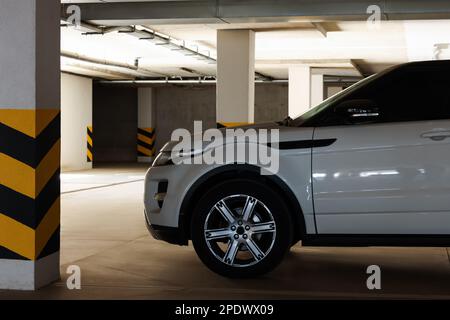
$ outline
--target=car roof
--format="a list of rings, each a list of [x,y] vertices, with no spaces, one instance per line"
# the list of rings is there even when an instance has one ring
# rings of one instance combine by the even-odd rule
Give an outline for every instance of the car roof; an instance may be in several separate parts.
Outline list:
[[[407,66],[414,67],[449,67],[450,65],[450,60],[428,60],[426,61],[418,61],[410,62],[398,65],[397,67],[403,67]]]
[[[402,69],[410,70],[411,69],[416,68],[418,67],[422,69],[425,68],[429,68],[429,70],[434,70],[437,68],[446,68],[444,69],[450,68],[450,60],[429,60],[425,61],[415,61],[401,64],[395,65],[384,70],[379,73],[380,75],[383,74],[387,74],[393,71],[403,71]]]

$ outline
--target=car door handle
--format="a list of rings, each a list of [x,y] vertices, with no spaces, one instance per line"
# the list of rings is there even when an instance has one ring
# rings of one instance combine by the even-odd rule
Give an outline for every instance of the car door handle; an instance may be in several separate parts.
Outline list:
[[[450,130],[447,130],[443,131],[434,131],[426,132],[421,135],[421,137],[426,139],[430,139],[434,141],[442,141],[448,138],[450,138]]]

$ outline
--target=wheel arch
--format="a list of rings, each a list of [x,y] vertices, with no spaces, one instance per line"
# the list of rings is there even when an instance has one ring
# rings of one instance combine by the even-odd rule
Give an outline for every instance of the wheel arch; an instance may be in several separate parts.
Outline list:
[[[277,192],[286,200],[290,211],[292,220],[294,224],[294,242],[301,240],[306,233],[306,225],[304,215],[300,204],[293,192],[281,178],[275,175],[268,175],[264,176],[260,174],[260,168],[254,165],[242,164],[233,164],[217,168],[210,171],[203,175],[194,183],[185,196],[181,204],[179,220],[179,225],[183,232],[184,239],[191,239],[190,230],[190,224],[195,204],[208,189],[213,184],[238,177],[241,178],[247,178],[264,182]]]

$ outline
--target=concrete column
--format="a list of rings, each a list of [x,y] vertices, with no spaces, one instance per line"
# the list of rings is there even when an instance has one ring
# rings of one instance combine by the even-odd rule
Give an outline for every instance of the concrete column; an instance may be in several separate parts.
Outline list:
[[[297,117],[306,112],[311,108],[316,106],[324,101],[324,82],[322,74],[312,74],[310,66],[291,66],[289,69],[289,116],[293,118]]]
[[[219,30],[217,34],[217,53],[218,57],[217,70],[217,121],[220,126],[228,126],[252,123],[254,122],[255,77],[255,36],[253,31],[249,30]]]
[[[324,78],[322,74],[312,74],[311,77],[311,107],[314,107],[318,105],[322,102],[324,101]]]
[[[156,153],[156,149],[155,145],[156,139],[156,131],[154,119],[155,119],[154,113],[153,102],[153,88],[138,88],[138,131],[137,142],[138,162],[151,162]]]
[[[59,179],[60,169],[60,0],[0,0],[0,181],[0,289],[34,290],[58,279],[59,275],[60,185]]]
[[[71,171],[92,169],[92,163],[91,159],[93,155],[90,151],[88,145],[93,145],[92,139],[88,142],[87,134],[88,128],[92,128],[93,118],[92,120],[93,106],[93,83],[92,79],[66,74],[62,74],[61,85],[61,133],[62,149],[61,166],[63,171]]]
[[[311,70],[309,66],[291,66],[289,69],[289,116],[293,118],[297,117],[309,110],[311,106]]]

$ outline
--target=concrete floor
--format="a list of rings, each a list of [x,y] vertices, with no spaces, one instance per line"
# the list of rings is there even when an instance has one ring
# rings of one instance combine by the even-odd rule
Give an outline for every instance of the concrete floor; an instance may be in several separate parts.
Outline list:
[[[375,298],[404,299],[425,298],[429,299],[450,298],[450,252],[444,248],[304,248],[296,246],[277,270],[262,278],[246,280],[231,280],[215,275],[203,266],[196,256],[192,247],[178,247],[153,240],[149,235],[144,224],[142,199],[144,167],[116,167],[62,175],[62,219],[61,280],[48,287],[37,292],[0,292],[0,299],[20,298],[33,299],[242,299]],[[382,290],[374,292],[366,288],[366,268],[372,264],[380,265],[382,272]],[[71,291],[66,288],[67,270],[68,265],[79,265],[82,271],[82,291]]]

